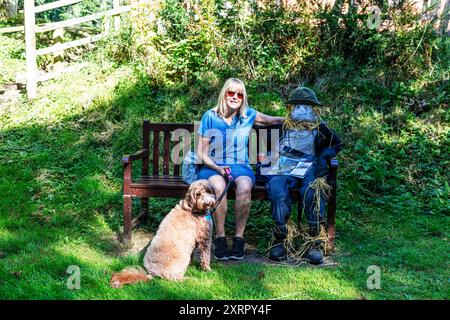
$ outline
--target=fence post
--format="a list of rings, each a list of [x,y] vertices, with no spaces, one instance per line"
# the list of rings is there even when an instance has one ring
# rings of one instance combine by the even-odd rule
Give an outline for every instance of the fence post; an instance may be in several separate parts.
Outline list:
[[[25,31],[26,53],[27,78],[26,81],[27,95],[29,99],[35,98],[37,89],[37,74],[36,51],[35,24],[35,17],[34,0],[25,0],[24,4],[25,24]]]
[[[109,16],[104,16],[102,19],[103,25],[102,32],[105,34],[109,34],[110,32],[110,20],[111,20]],[[108,9],[107,5],[107,0],[102,0],[101,2],[100,11],[107,11]]]
[[[120,25],[120,15],[115,15],[114,18],[114,31],[117,32],[119,31]],[[113,8],[116,9],[120,8],[120,0],[113,0]]]

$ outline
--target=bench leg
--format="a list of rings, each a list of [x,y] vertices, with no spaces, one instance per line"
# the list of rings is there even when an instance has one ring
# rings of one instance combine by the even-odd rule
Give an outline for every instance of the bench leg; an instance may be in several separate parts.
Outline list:
[[[149,198],[142,198],[141,201],[141,217],[142,221],[147,221],[149,209]]]
[[[328,231],[329,243],[328,248],[330,252],[334,252],[335,242],[335,222],[334,215],[330,220],[330,216],[329,214],[328,225]]]
[[[123,210],[124,218],[124,229],[123,233],[122,240],[125,244],[132,240],[131,239],[132,223],[132,200],[131,195],[124,195],[124,206]]]
[[[146,221],[146,220],[148,216],[148,197],[146,198],[141,198],[141,210],[138,216],[133,219],[132,220],[131,224],[131,228],[135,228],[136,227],[144,221]]]
[[[297,215],[297,225],[299,229],[301,225],[302,224],[302,220],[303,210],[302,205],[303,203],[301,199],[298,200]]]
[[[329,242],[328,247],[328,248],[330,252],[334,252],[335,242],[335,227],[336,205],[336,186],[335,182],[333,188],[331,191],[330,197],[328,203],[327,217],[328,237]]]

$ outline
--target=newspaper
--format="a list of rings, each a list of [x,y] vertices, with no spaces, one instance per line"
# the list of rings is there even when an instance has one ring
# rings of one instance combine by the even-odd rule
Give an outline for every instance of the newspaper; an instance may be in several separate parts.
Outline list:
[[[313,163],[313,162],[302,158],[296,159],[284,156],[280,156],[280,157],[272,166],[271,162],[262,163],[261,168],[261,175],[289,175],[301,178],[304,178],[307,172]]]

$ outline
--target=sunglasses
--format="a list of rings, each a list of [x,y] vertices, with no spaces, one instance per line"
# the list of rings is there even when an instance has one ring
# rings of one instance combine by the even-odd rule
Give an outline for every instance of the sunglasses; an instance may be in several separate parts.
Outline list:
[[[227,91],[226,93],[228,97],[234,97],[236,93],[235,91]],[[237,95],[238,99],[242,100],[244,96],[243,93],[237,93]]]

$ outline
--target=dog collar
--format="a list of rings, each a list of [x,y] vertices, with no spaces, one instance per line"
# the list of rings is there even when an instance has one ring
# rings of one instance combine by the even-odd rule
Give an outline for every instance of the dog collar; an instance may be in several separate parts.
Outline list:
[[[205,211],[200,211],[194,212],[195,211],[191,212],[195,214],[203,215],[203,216],[206,221],[210,221],[212,220],[212,216],[211,209],[209,209]]]

